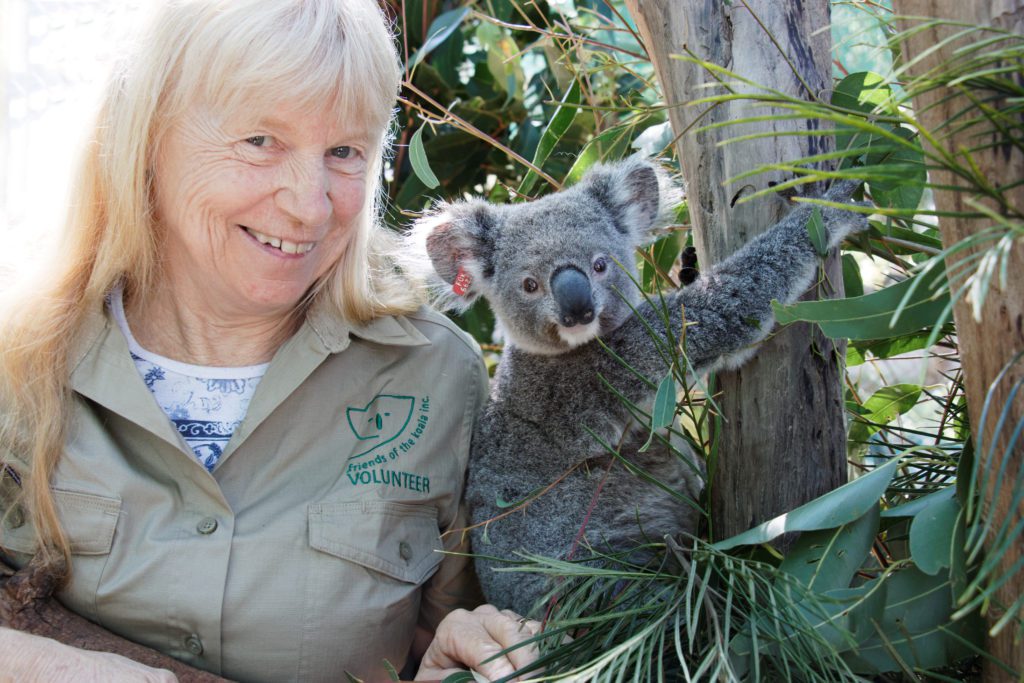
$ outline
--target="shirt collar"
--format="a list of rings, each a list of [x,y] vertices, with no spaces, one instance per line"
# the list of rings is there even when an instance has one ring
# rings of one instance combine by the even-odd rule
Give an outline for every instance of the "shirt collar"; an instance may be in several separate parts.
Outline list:
[[[403,316],[382,316],[365,323],[350,323],[334,313],[321,302],[316,302],[308,312],[303,327],[311,329],[330,354],[340,352],[348,346],[350,334],[374,343],[395,346],[418,346],[429,345],[430,341]],[[87,313],[80,337],[80,342],[70,360],[72,371],[80,364],[99,340],[108,323],[105,303],[100,307]]]
[[[356,323],[347,321],[333,313],[323,303],[317,302],[307,314],[305,323],[316,335],[330,353],[338,353],[348,346],[350,335],[378,344],[394,346],[418,346],[429,345],[430,341],[403,316],[382,316],[365,323]]]

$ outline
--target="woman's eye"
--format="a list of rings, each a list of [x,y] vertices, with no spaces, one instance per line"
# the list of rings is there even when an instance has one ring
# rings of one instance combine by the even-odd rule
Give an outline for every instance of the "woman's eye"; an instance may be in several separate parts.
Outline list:
[[[257,135],[247,138],[246,137],[246,142],[256,147],[267,147],[271,145],[273,141],[272,137],[268,135]]]
[[[356,153],[352,147],[348,146],[340,146],[331,149],[331,154],[336,158],[345,160],[353,157]]]

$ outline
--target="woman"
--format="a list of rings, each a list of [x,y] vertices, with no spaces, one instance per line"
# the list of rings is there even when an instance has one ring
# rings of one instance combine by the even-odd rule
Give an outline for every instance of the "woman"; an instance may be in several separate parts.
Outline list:
[[[374,0],[177,0],[160,10],[135,57],[111,81],[80,172],[63,251],[41,283],[16,298],[0,324],[0,455],[3,461],[1,559],[20,567],[37,553],[70,570],[59,598],[74,611],[116,632],[199,667],[240,681],[342,680],[346,672],[374,681],[386,678],[385,659],[397,668],[426,649],[419,677],[442,678],[451,669],[474,667],[491,678],[507,674],[533,656],[528,649],[482,663],[535,628],[490,607],[448,613],[474,596],[463,559],[436,551],[464,549],[460,533],[438,534],[464,525],[459,503],[472,423],[485,394],[486,378],[476,347],[442,317],[419,308],[419,290],[401,277],[391,241],[378,222],[379,178],[400,72],[387,24]],[[48,676],[54,665],[103,680],[138,677],[141,668],[118,658],[78,651],[15,631],[1,630],[0,659],[16,677]]]

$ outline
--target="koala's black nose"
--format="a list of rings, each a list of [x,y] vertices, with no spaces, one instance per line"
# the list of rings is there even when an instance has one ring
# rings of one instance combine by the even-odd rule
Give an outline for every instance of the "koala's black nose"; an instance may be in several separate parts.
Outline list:
[[[551,291],[559,310],[559,323],[566,327],[590,323],[594,318],[594,306],[591,291],[590,281],[584,273],[575,267],[567,266],[556,271],[550,281]]]

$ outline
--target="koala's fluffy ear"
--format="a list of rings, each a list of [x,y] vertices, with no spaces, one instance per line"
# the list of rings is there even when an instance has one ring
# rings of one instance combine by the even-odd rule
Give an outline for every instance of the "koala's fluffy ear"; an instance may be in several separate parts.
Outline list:
[[[666,171],[655,163],[637,154],[618,163],[596,166],[587,173],[580,183],[612,212],[620,229],[631,234],[641,243],[651,236],[653,230],[666,224],[671,220],[675,208],[683,198],[682,190],[671,181]]]
[[[427,283],[433,303],[441,309],[461,311],[467,310],[479,296],[486,271],[484,266],[489,250],[488,232],[494,224],[493,208],[481,200],[454,204],[442,204],[415,222],[406,240],[407,247],[421,262],[419,277]]]

